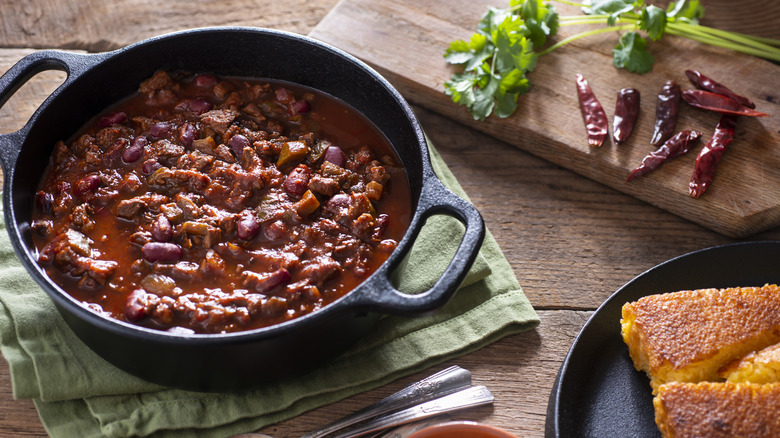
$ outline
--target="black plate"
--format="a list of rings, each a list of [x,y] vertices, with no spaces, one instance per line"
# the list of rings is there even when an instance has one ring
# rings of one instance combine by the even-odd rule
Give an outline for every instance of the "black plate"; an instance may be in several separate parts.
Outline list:
[[[621,311],[623,304],[651,294],[690,289],[734,287],[739,286],[761,286],[768,283],[780,283],[780,241],[740,243],[715,247],[694,252],[669,260],[643,273],[622,287],[600,306],[585,325],[573,344],[561,367],[549,400],[545,432],[546,437],[609,437],[614,436],[651,437],[660,436],[655,424],[649,380],[643,372],[636,371],[620,334]]]

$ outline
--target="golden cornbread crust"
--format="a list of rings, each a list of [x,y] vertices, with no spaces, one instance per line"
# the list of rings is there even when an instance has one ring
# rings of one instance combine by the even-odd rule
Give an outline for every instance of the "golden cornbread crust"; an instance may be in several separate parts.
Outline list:
[[[694,382],[719,379],[718,370],[726,364],[751,352],[780,342],[780,288],[776,285],[766,285],[762,287],[739,287],[723,289],[705,289],[661,294],[649,296],[623,306],[621,323],[623,337],[636,368],[649,374],[654,393],[665,382]]]
[[[661,386],[654,401],[657,425],[664,437],[780,437],[780,383],[762,384],[719,382],[683,383],[673,382]]]

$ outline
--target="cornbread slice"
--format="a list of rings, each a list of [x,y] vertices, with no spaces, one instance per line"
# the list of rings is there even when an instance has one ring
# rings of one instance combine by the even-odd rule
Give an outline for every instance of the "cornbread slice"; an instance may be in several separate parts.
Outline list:
[[[706,289],[651,295],[623,305],[621,322],[623,338],[636,368],[646,372],[650,378],[654,395],[659,386],[667,382],[695,382],[718,379],[718,370],[730,361],[741,358],[749,353],[780,342],[780,288],[776,285],[766,285],[762,287],[741,287],[722,289]]]
[[[764,384],[717,382],[682,383],[674,382],[660,386],[654,401],[656,423],[663,437],[780,437],[780,383]]]
[[[733,361],[720,370],[720,377],[730,382],[759,383],[757,384],[780,382],[780,344],[775,344],[757,352],[753,352],[741,359]]]

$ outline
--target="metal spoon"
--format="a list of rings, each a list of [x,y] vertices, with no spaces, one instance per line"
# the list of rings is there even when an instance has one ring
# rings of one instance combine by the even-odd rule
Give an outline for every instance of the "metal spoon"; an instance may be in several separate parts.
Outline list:
[[[376,418],[356,427],[330,436],[330,438],[353,438],[362,436],[388,428],[402,425],[448,412],[493,403],[494,397],[485,386],[474,386],[459,391],[400,411]]]
[[[471,385],[471,372],[458,366],[452,366],[412,384],[393,394],[379,401],[324,427],[308,433],[300,438],[320,438],[345,428],[378,416],[413,406],[466,388]],[[272,438],[259,434],[246,433],[237,435],[231,438]]]
[[[309,433],[300,438],[320,438],[339,430],[377,416],[402,409],[455,392],[471,385],[471,372],[458,366],[453,366],[412,384],[397,392],[373,404],[324,427]]]

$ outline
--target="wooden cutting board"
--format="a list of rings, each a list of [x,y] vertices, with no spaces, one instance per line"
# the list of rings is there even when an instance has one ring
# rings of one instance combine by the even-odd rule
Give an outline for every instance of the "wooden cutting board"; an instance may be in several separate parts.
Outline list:
[[[394,84],[409,101],[449,117],[533,154],[730,237],[740,238],[780,225],[780,66],[761,59],[671,36],[649,45],[656,62],[651,73],[640,75],[613,68],[610,53],[618,38],[617,34],[604,34],[580,40],[541,58],[535,71],[529,75],[533,90],[520,98],[518,111],[511,117],[503,120],[491,115],[486,121],[475,121],[465,108],[454,104],[443,92],[443,84],[455,70],[441,58],[451,39],[469,39],[481,15],[491,6],[506,6],[490,0],[436,0],[421,2],[413,0],[341,0],[309,35],[338,47],[369,63]],[[626,183],[626,177],[654,147],[649,144],[654,122],[657,95],[666,80],[675,80],[684,88],[693,88],[683,72],[687,69],[697,70],[754,99],[758,110],[771,114],[768,118],[739,118],[736,138],[722,158],[714,182],[699,200],[688,196],[688,185],[698,151],[712,136],[720,115],[682,105],[676,130],[695,129],[704,133],[699,146],[645,176]],[[637,88],[641,94],[640,117],[631,138],[627,143],[616,145],[609,140],[600,148],[588,146],[576,95],[575,73],[583,73],[604,107],[611,123],[617,91],[625,87]],[[780,22],[780,3],[763,2],[769,11],[758,17],[761,32],[778,38],[776,22]],[[729,6],[716,8],[709,22],[732,23],[743,18]],[[556,41],[587,28],[580,26],[560,28]],[[555,3],[560,15],[580,15],[579,9]]]

